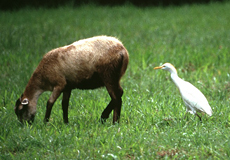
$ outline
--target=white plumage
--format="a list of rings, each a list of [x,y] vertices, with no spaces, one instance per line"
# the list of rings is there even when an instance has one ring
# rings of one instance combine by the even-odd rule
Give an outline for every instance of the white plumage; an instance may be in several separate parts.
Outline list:
[[[199,112],[203,112],[209,115],[210,116],[212,116],[212,110],[206,98],[201,91],[196,88],[195,86],[188,82],[183,80],[179,77],[178,78],[177,72],[175,68],[172,64],[168,63],[166,63],[161,66],[153,68],[156,69],[161,69],[169,71],[171,74],[171,78],[179,90],[182,98],[187,108],[186,113],[189,112],[189,113],[197,115],[200,119],[201,121],[201,117],[196,113]]]

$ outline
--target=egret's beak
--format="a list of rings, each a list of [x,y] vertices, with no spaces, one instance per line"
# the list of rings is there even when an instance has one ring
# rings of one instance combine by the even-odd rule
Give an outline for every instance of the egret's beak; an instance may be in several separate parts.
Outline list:
[[[159,67],[155,67],[154,69],[162,69],[164,67],[161,66],[157,66]]]

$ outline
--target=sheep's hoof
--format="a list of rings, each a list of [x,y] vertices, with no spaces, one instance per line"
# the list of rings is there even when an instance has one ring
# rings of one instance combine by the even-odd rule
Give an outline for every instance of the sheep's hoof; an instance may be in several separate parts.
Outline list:
[[[106,118],[104,118],[100,117],[99,122],[103,124],[106,122]]]

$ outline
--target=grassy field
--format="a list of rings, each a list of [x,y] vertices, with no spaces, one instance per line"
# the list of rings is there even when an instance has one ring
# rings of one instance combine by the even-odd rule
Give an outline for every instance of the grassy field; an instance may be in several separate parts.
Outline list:
[[[88,5],[77,8],[67,7],[55,9],[23,9],[11,12],[0,11],[0,120],[0,159],[146,159],[229,159],[230,155],[230,49],[230,13],[230,2],[220,4],[196,5],[164,8],[156,7],[139,8],[132,6],[102,7]],[[55,104],[52,111],[50,123],[45,125],[43,121],[46,103],[50,94],[49,92],[42,94],[38,102],[35,121],[32,126],[27,125],[21,126],[17,120],[13,109],[16,101],[23,91],[30,77],[44,54],[54,48],[68,44],[80,39],[98,35],[108,35],[118,37],[126,47],[130,55],[130,62],[126,73],[122,80],[122,85],[124,90],[122,111],[120,124],[112,125],[112,114],[105,124],[100,124],[98,120],[103,110],[111,99],[104,88],[88,91],[74,90],[71,96],[69,114],[69,125],[65,125],[62,120],[61,97]],[[214,113],[212,117],[203,116],[203,123],[190,114],[188,120],[183,119],[186,110],[178,90],[171,80],[168,72],[152,70],[153,68],[165,62],[171,62],[177,69],[180,77],[192,83],[203,92],[212,107]]]

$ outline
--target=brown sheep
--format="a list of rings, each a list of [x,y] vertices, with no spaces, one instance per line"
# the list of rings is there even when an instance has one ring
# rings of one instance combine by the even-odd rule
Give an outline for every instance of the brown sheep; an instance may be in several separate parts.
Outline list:
[[[69,99],[71,94],[71,90],[76,88],[81,89],[94,89],[105,86],[111,98],[111,101],[102,113],[101,118],[102,124],[108,117],[112,110],[114,110],[113,117],[113,123],[119,122],[122,102],[123,90],[120,85],[120,80],[126,71],[129,60],[129,56],[127,50],[119,40],[113,37],[103,36],[99,36],[77,41],[69,45],[52,50],[45,55],[32,75],[26,87],[24,92],[16,102],[15,108],[15,112],[20,122],[26,121],[30,123],[34,121],[36,110],[37,100],[42,93],[46,91],[53,91],[47,103],[44,122],[48,122],[51,114],[52,107],[59,96],[63,93],[62,103],[63,117],[64,122],[68,124],[68,111]]]

